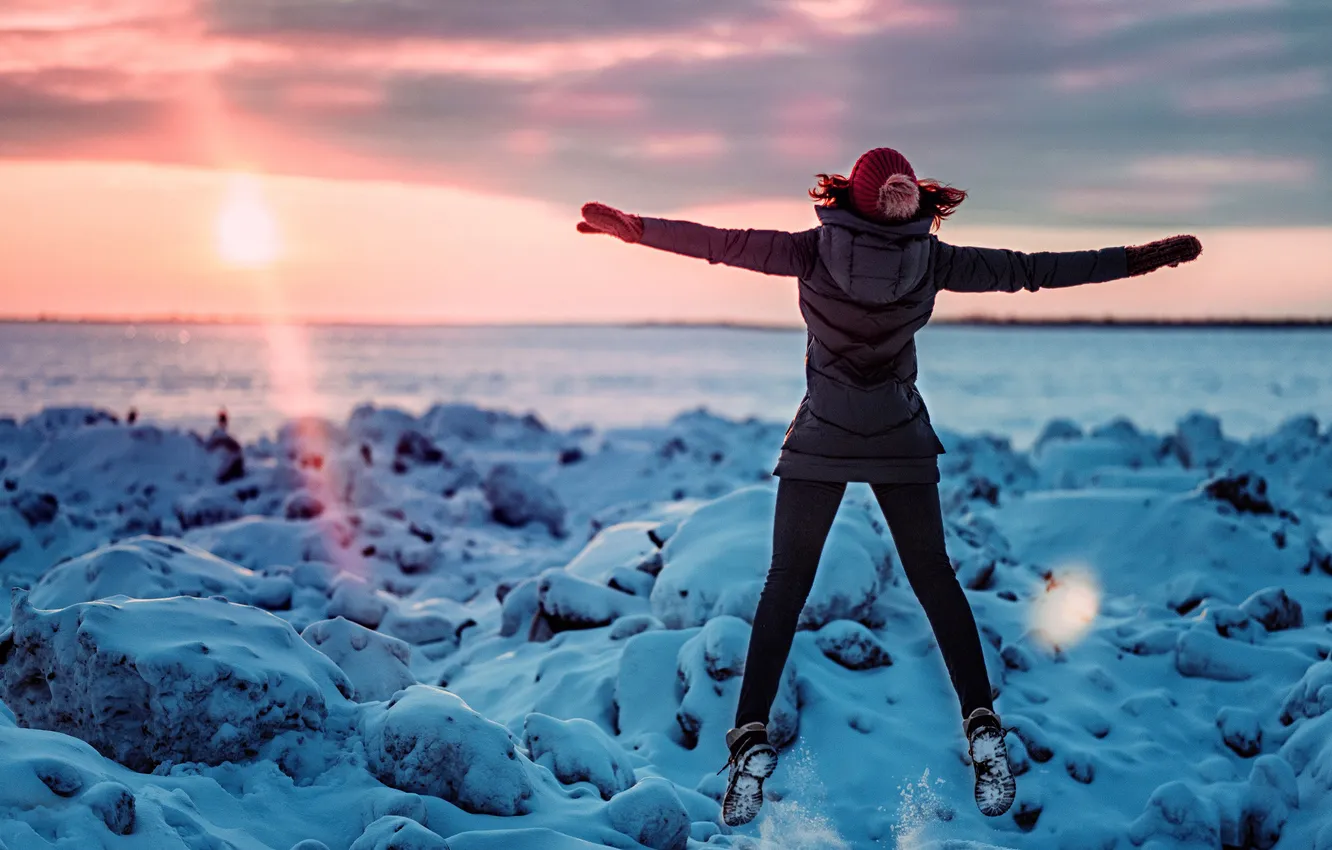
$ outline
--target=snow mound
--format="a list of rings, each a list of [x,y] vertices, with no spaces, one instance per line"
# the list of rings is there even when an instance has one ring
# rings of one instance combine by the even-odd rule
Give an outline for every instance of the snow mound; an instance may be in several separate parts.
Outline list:
[[[353,532],[344,522],[325,516],[305,522],[293,522],[267,517],[248,516],[239,520],[192,530],[185,536],[191,543],[220,557],[259,571],[275,564],[295,565],[304,562],[342,563],[347,561],[347,549],[353,541]]]
[[[271,609],[285,608],[290,604],[293,588],[289,578],[263,576],[218,557],[203,549],[171,539],[140,536],[98,549],[50,568],[32,589],[30,601],[36,608],[53,609],[118,595],[142,599],[155,599],[176,596],[208,597],[221,596],[233,602]]]
[[[135,770],[148,770],[164,762],[196,761],[210,764],[254,758],[262,745],[284,731],[322,730],[330,706],[352,694],[351,683],[331,661],[303,643],[287,623],[261,610],[217,600],[182,597],[158,600],[132,600],[122,596],[45,611],[35,609],[21,591],[14,597],[12,626],[0,638],[4,700],[23,726],[65,732],[88,742],[105,755]]]
[[[461,637],[463,630],[475,624],[475,620],[462,605],[447,598],[437,597],[411,602],[402,602],[388,610],[381,624],[380,630],[413,645],[424,645],[444,643],[456,646]]]
[[[596,724],[583,718],[561,720],[539,713],[531,713],[524,721],[524,743],[534,761],[550,770],[563,783],[591,782],[605,800],[633,786],[635,778],[628,754]]]
[[[874,634],[862,624],[845,620],[839,620],[828,624],[818,631],[816,641],[819,648],[827,657],[850,670],[872,669],[892,665],[892,660],[888,652]]]
[[[645,613],[647,606],[645,600],[611,588],[582,580],[561,569],[553,569],[542,574],[537,583],[537,598],[539,615],[552,633],[577,629],[594,628],[608,625],[624,615]]]
[[[449,850],[449,845],[442,837],[413,820],[400,816],[384,816],[370,823],[360,837],[351,845],[350,850]]]
[[[398,693],[386,703],[363,704],[361,722],[371,772],[391,788],[441,797],[470,812],[497,815],[519,815],[529,812],[536,776],[533,765],[517,752],[506,730],[472,710],[461,698],[441,688],[415,684]]]
[[[417,682],[409,670],[410,648],[404,641],[367,629],[342,617],[310,623],[300,634],[303,639],[329,658],[346,674],[354,689],[353,699],[359,702],[386,700],[398,691]]]
[[[664,565],[650,594],[652,613],[670,628],[698,627],[714,616],[731,615],[751,620],[772,558],[771,545],[775,490],[770,487],[746,487],[702,506],[670,537],[662,551]],[[835,520],[810,594],[800,618],[800,627],[814,630],[836,619],[863,621],[872,621],[871,611],[882,587],[889,581],[893,559],[886,542],[877,535],[863,514],[843,509]]]
[[[652,777],[643,780],[633,787],[618,794],[609,801],[607,811],[612,827],[639,843],[654,850],[685,850],[691,829],[689,816],[673,785],[666,779]]]
[[[677,654],[677,680],[683,688],[676,720],[687,746],[694,746],[702,738],[704,725],[722,726],[722,733],[730,726],[729,715],[733,715],[746,660],[750,635],[750,625],[736,616],[719,616],[709,621],[682,644]],[[794,684],[796,664],[789,660],[767,723],[769,740],[776,746],[783,746],[795,738],[799,723]]]
[[[566,511],[555,492],[528,474],[509,464],[497,464],[490,472],[483,484],[483,491],[492,508],[492,515],[495,521],[507,526],[521,527],[529,523],[543,524],[556,538],[567,536],[565,525]]]
[[[547,828],[527,828],[529,829],[471,831],[450,836],[447,842],[448,850],[600,850],[607,845],[600,843],[593,843]]]

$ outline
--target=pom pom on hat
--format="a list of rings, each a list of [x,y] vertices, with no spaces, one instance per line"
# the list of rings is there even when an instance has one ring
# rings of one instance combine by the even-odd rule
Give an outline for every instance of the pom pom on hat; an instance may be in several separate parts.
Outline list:
[[[919,210],[919,188],[914,170],[902,154],[892,148],[877,148],[866,153],[858,159],[849,176],[851,201],[857,213],[867,218],[883,221],[910,220]]]

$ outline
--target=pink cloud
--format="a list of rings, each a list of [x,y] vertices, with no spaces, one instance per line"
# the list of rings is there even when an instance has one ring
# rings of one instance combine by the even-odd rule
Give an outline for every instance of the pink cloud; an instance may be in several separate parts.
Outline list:
[[[634,141],[631,145],[621,149],[621,154],[629,157],[660,161],[689,161],[714,159],[725,153],[727,146],[726,140],[718,134],[706,133],[674,133],[651,135]]]
[[[282,100],[293,107],[318,110],[341,110],[368,108],[381,104],[385,100],[382,87],[372,84],[361,84],[344,82],[295,82],[282,87]]]

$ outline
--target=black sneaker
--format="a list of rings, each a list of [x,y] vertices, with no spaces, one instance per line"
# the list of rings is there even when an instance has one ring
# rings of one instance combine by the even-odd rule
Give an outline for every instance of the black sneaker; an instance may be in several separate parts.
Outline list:
[[[731,757],[722,769],[731,768],[722,803],[722,816],[725,824],[733,827],[747,823],[757,816],[763,802],[762,791],[763,781],[774,772],[777,762],[776,750],[768,743],[765,724],[757,722],[751,722],[727,732],[726,741]]]
[[[1004,737],[1006,732],[993,712],[979,707],[965,720],[965,729],[969,744],[969,752],[976,778],[975,799],[979,810],[987,816],[996,817],[1004,814],[1013,804],[1016,793],[1016,783],[1010,769]]]

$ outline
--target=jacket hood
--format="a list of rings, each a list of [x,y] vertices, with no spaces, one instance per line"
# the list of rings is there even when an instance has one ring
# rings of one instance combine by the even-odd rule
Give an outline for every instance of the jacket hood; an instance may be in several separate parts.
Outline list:
[[[928,264],[931,217],[920,217],[906,222],[889,224],[870,221],[845,210],[816,205],[816,213],[822,226],[819,230],[818,243],[819,256],[835,282],[848,296],[862,303],[883,304],[898,300],[920,286]]]

